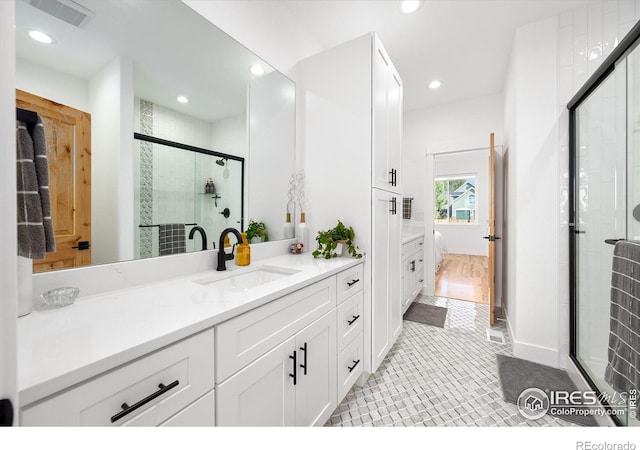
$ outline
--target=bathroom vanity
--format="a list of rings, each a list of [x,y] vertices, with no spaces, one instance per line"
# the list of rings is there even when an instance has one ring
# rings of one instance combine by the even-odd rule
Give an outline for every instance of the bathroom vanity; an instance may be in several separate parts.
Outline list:
[[[406,311],[422,289],[424,281],[424,233],[408,233],[403,235],[402,244],[402,303],[403,313]]]
[[[145,425],[150,426],[323,425],[363,371],[363,260],[347,258],[315,260],[309,256],[284,255],[262,260],[246,268],[231,266],[226,273],[210,271],[89,296],[66,308],[37,311],[19,320],[18,341],[20,419],[23,426],[74,426]]]

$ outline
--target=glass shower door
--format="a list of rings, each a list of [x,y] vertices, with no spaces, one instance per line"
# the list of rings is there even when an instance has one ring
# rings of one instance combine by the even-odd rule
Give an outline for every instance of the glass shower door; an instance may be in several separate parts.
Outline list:
[[[576,342],[575,355],[582,367],[602,394],[607,395],[612,406],[619,406],[620,396],[606,382],[604,377],[608,354],[611,276],[611,268],[614,245],[606,244],[604,240],[627,238],[628,218],[627,124],[626,95],[626,63],[624,59],[609,76],[577,107],[575,125],[576,146],[575,171],[576,176],[575,263],[576,284],[575,289],[576,301],[575,324]],[[625,424],[627,417],[618,417]]]

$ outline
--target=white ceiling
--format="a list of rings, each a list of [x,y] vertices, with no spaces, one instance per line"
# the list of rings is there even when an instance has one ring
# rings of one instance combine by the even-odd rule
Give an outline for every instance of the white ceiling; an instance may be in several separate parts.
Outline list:
[[[400,12],[398,0],[236,0],[232,2],[209,0],[220,8],[238,15],[237,27],[249,27],[257,21],[267,24],[265,29],[297,43],[314,43],[306,46],[308,52],[329,48],[372,31],[377,31],[404,81],[405,111],[502,92],[513,36],[517,27],[592,3],[597,0],[428,0],[415,14],[407,15]],[[19,56],[86,79],[118,53],[132,57],[136,65],[136,93],[141,97],[175,108],[175,95],[189,95],[193,101],[187,106],[194,115],[212,120],[228,115],[234,102],[244,107],[247,66],[257,59],[251,52],[231,59],[229,51],[223,49],[222,54],[213,53],[222,32],[178,1],[138,0],[75,0],[96,12],[96,17],[83,29],[75,28],[44,15],[23,1],[17,0],[17,52]],[[23,28],[43,26],[52,27],[58,43],[49,49],[36,45],[27,38]],[[232,89],[211,96],[216,77],[230,81],[234,77],[239,78]],[[433,79],[440,79],[443,84],[439,90],[429,90],[426,85]],[[209,87],[204,93],[196,92],[196,85]]]
[[[405,111],[502,92],[515,29],[520,26],[595,2],[594,0],[465,0],[427,0],[417,12],[407,15],[400,11],[398,0],[270,0],[285,5],[303,30],[310,34],[325,49],[372,31],[378,32],[384,45],[404,81]],[[432,79],[442,80],[442,87],[435,91],[426,87]]]

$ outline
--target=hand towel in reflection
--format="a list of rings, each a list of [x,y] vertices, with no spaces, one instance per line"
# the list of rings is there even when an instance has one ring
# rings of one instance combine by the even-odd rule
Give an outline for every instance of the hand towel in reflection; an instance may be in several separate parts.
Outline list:
[[[186,252],[185,224],[175,224],[163,224],[159,225],[159,255],[168,255]]]

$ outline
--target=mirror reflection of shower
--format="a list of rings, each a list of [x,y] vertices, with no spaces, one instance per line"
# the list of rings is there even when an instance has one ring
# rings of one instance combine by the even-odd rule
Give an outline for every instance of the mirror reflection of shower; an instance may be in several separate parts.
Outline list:
[[[217,165],[225,167],[223,173],[223,178],[228,179],[229,177],[228,160],[227,158],[220,158],[222,159],[218,159],[216,162]]]

